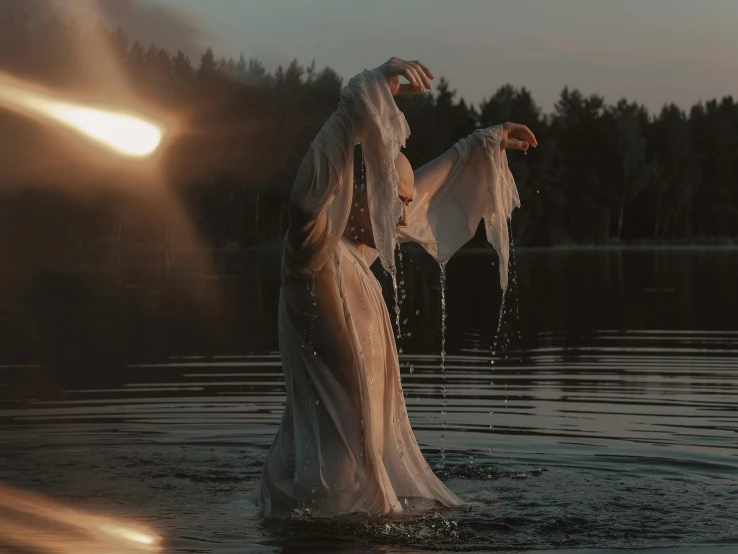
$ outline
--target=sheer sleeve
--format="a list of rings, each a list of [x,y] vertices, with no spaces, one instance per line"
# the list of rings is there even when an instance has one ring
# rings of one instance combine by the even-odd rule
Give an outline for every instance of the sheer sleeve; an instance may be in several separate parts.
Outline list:
[[[393,161],[409,134],[407,122],[395,103],[385,77],[377,69],[364,71],[350,80],[341,92],[341,100],[338,107],[316,136],[300,166],[289,200],[290,222],[285,243],[285,258],[301,272],[309,274],[319,271],[335,249],[346,226],[351,206],[353,190],[353,149],[360,128],[363,134],[370,208],[376,243],[386,245],[380,252],[385,267],[393,263],[394,233],[393,217],[397,220],[402,209],[397,193],[398,176]],[[392,233],[385,231],[391,227]]]
[[[300,166],[289,197],[289,226],[285,243],[285,254],[293,265],[310,273],[319,271],[336,246],[344,230],[351,202],[353,179],[352,171],[354,138],[357,130],[357,121],[349,98],[343,98],[338,108],[323,126],[311,144]]]
[[[509,250],[509,239],[507,222],[515,208],[520,206],[517,188],[508,167],[506,154],[499,147],[502,136],[502,126],[497,126],[478,130],[458,142],[445,154],[415,171],[416,196],[408,212],[409,225],[399,230],[400,241],[413,241],[419,243],[439,262],[445,262],[462,246],[473,237],[480,221],[484,220],[487,239],[498,251],[500,266],[500,284],[503,291],[507,289]]]

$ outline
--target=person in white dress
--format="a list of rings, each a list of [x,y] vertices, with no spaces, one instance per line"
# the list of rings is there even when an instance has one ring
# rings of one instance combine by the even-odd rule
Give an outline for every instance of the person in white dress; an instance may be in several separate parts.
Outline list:
[[[480,221],[484,220],[488,238],[500,255],[500,284],[507,287],[508,219],[519,201],[504,149],[538,146],[534,135],[524,126],[509,123],[477,131],[414,173],[401,151],[410,131],[392,96],[399,94],[422,93],[431,88],[432,72],[422,63],[393,58],[376,69],[358,74],[342,89],[340,103],[311,144],[299,170],[289,198],[290,219],[282,256],[278,332],[287,395],[282,421],[252,498],[266,515],[283,514],[299,508],[310,508],[314,514],[362,513],[379,516],[439,506],[454,507],[466,505],[437,478],[422,455],[410,425],[402,391],[397,350],[388,313],[379,284],[369,267],[378,257],[387,271],[395,273],[394,254],[397,241],[416,241],[442,263],[473,236]],[[366,174],[365,183],[354,183],[354,146],[361,142]]]

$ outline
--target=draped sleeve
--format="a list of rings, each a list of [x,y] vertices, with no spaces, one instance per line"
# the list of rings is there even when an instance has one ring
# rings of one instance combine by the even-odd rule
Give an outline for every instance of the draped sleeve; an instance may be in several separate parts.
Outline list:
[[[290,194],[289,203],[290,222],[285,242],[285,259],[304,277],[319,271],[338,245],[348,220],[353,194],[353,149],[360,131],[363,136],[370,212],[375,238],[382,262],[388,270],[394,265],[395,226],[402,212],[402,205],[397,195],[398,176],[394,161],[409,134],[409,128],[402,112],[397,108],[385,77],[377,69],[364,71],[350,80],[342,90],[338,107],[317,134],[301,164]]]
[[[494,246],[499,256],[501,290],[506,291],[508,280],[509,239],[507,222],[515,208],[520,206],[518,191],[508,166],[506,154],[500,147],[502,136],[502,126],[495,126],[475,131],[469,136],[459,141],[445,154],[415,171],[416,195],[408,211],[409,226],[400,228],[398,234],[401,241],[413,241],[419,243],[440,263],[446,262],[462,246],[474,236],[480,221],[484,221],[487,241]]]

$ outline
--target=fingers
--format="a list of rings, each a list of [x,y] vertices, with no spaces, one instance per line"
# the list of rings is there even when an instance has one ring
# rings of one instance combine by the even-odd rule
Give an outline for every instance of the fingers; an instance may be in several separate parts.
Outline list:
[[[403,87],[397,92],[402,93],[421,93],[432,88],[431,80],[434,76],[428,67],[418,61],[407,61],[393,56],[384,66],[387,75],[401,75],[413,86],[412,90],[407,87]]]
[[[414,60],[413,63],[415,63],[420,66],[420,67],[426,75],[427,76],[431,79],[433,79],[434,75],[430,69],[424,64],[418,61],[419,60]]]
[[[421,80],[419,76],[414,68],[409,66],[406,66],[403,72],[403,76],[412,84],[414,88],[420,90],[423,85]]]
[[[401,95],[405,94],[409,94],[418,93],[419,91],[420,90],[413,85],[411,84],[400,84],[399,87],[397,94]]]
[[[431,77],[427,74],[431,72],[418,61],[411,61],[413,62],[408,62],[416,71],[419,77],[421,78],[423,86],[428,89],[433,88],[430,81]]]
[[[537,148],[538,143],[534,135],[526,125],[511,123],[507,123],[503,126],[508,132],[508,137],[510,138],[521,139]]]
[[[410,62],[404,62],[407,64],[404,75],[417,88],[419,92],[423,92],[431,87],[430,81],[420,67]]]
[[[518,138],[522,139],[526,141],[534,146],[538,146],[537,140],[531,130],[525,125],[521,125],[517,132],[513,136],[514,138]]]
[[[500,144],[502,149],[507,149],[520,150],[527,151],[530,145],[528,142],[519,140],[514,138],[508,138],[502,140]]]

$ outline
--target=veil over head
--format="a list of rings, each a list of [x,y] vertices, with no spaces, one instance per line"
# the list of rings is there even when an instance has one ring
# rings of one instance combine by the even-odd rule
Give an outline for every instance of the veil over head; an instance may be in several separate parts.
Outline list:
[[[391,273],[395,273],[394,251],[396,244],[396,229],[402,215],[403,206],[398,194],[399,175],[395,165],[395,161],[410,134],[410,129],[404,115],[397,106],[386,83],[386,78],[376,69],[364,71],[350,80],[347,86],[343,89],[342,95],[353,95],[360,120],[364,122],[365,129],[363,141],[364,158],[367,186],[367,195],[375,245],[382,266]]]
[[[445,262],[474,235],[480,222],[484,222],[487,240],[497,251],[500,261],[500,285],[504,292],[508,283],[509,238],[508,222],[514,209],[520,206],[518,191],[508,165],[505,151],[499,148],[504,131],[500,125],[478,130],[457,142],[448,153],[453,153],[453,162],[449,164],[430,162],[415,171],[415,198],[408,211],[409,221],[407,226],[397,229],[404,207],[398,195],[399,176],[395,161],[410,134],[408,123],[396,104],[384,75],[378,69],[361,71],[342,89],[340,107],[326,123],[319,137],[313,142],[303,174],[295,181],[311,193],[303,193],[305,212],[313,215],[306,224],[291,232],[298,235],[301,248],[289,254],[303,261],[312,273],[319,270],[344,233],[353,201],[353,145],[361,134],[366,176],[366,192],[376,251],[383,267],[392,274],[396,273],[394,255],[397,240],[417,242],[440,263]],[[327,241],[318,240],[310,223],[321,212],[327,212]],[[373,262],[374,251],[369,251],[366,256],[368,262]]]

